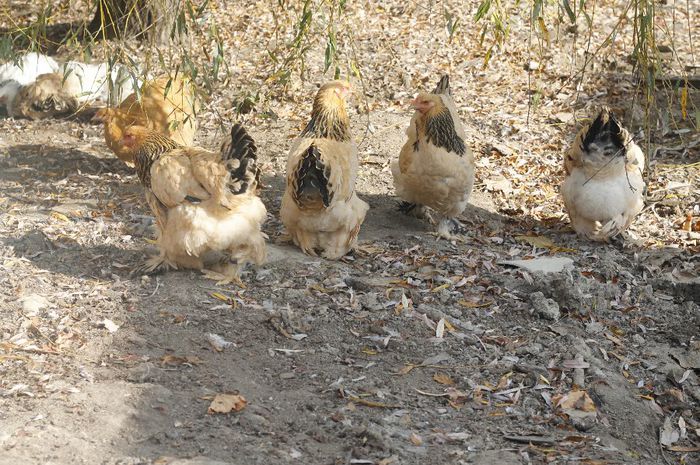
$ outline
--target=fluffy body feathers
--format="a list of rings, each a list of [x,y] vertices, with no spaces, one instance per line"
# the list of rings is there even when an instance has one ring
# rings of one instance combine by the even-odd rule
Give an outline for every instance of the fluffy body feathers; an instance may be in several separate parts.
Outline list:
[[[420,214],[427,213],[422,207],[428,207],[438,213],[441,218],[438,224],[438,236],[450,238],[460,230],[460,225],[456,218],[463,212],[467,205],[474,181],[474,160],[471,151],[465,144],[465,133],[451,95],[448,76],[443,76],[432,93],[420,92],[411,105],[416,109],[406,133],[408,137],[400,153],[399,158],[392,163],[391,169],[397,195],[407,203],[402,209]]]
[[[266,208],[255,192],[255,185],[250,183],[247,188],[234,190],[232,186],[246,178],[254,178],[257,157],[255,144],[245,130],[236,124],[232,131],[232,139],[225,154],[194,147],[184,147],[155,131],[141,126],[133,126],[126,129],[123,138],[125,147],[132,150],[137,172],[146,192],[146,199],[156,218],[159,254],[148,261],[145,270],[188,268],[203,270],[222,282],[238,281],[240,268],[248,263],[262,264],[266,256],[265,236],[260,229],[266,217]],[[223,254],[223,258],[212,266],[215,273],[205,270],[205,255],[213,252]],[[247,160],[245,173],[240,177],[241,160]]]
[[[195,111],[195,95],[192,83],[187,79],[163,76],[144,83],[141,89],[141,97],[140,102],[136,93],[131,94],[116,108],[104,108],[97,112],[96,119],[104,122],[104,135],[107,146],[114,152],[117,157],[129,165],[134,164],[133,151],[123,145],[123,136],[127,128],[135,125],[147,127],[167,137],[184,146],[189,146],[193,144],[196,130]]]
[[[607,108],[603,108],[595,120],[581,129],[571,147],[565,155],[564,166],[567,175],[562,186],[563,199],[573,227],[577,233],[595,241],[607,241],[629,227],[635,217],[643,208],[643,192],[645,185],[642,175],[644,168],[644,155],[630,135]]]
[[[35,53],[28,53],[21,58],[18,63],[8,63],[0,66],[0,105],[4,105],[9,116],[36,119],[67,115],[78,110],[79,106],[97,102],[120,102],[123,97],[133,92],[133,80],[125,66],[116,64],[110,68],[106,63],[90,64],[73,61],[60,64],[50,57]]]
[[[315,255],[319,254],[328,259],[341,259],[355,244],[369,205],[357,197],[354,189],[358,170],[357,147],[351,139],[345,99],[350,90],[349,82],[333,81],[321,87],[314,100],[311,119],[298,139],[294,142],[289,154],[287,165],[287,183],[281,206],[281,218],[295,244],[308,254]]]
[[[126,67],[117,63],[110,68],[107,63],[89,64],[73,61],[69,61],[59,67],[58,72],[63,79],[70,82],[70,88],[77,90],[75,96],[81,104],[91,103],[98,101],[113,105],[122,102],[126,97],[134,92],[140,83],[133,78]]]
[[[24,55],[16,62],[10,62],[0,65],[0,106],[4,106],[8,115],[12,116],[14,113],[14,102],[21,88],[36,81],[37,77],[43,74],[58,72],[59,65],[55,60],[50,57],[32,52]]]
[[[67,116],[76,112],[79,107],[79,102],[76,96],[80,91],[70,82],[65,80],[58,72],[39,75],[34,83],[20,87],[11,107],[11,117],[22,117],[37,120],[46,118]]]

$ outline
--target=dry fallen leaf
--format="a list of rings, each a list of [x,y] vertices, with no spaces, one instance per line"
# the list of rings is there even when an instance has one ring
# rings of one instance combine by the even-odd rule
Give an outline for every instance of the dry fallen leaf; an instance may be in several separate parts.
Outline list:
[[[101,323],[100,321],[100,326],[104,327],[106,329],[111,333],[112,333],[116,332],[119,328],[119,326],[117,325],[112,321],[108,319],[104,319]]]
[[[70,221],[68,217],[65,215],[61,213],[53,211],[50,216],[61,221],[68,222]]]
[[[451,406],[456,409],[460,409],[466,402],[469,396],[465,393],[455,388],[449,387],[445,391],[449,400],[448,401]]]
[[[493,301],[481,303],[477,302],[474,302],[462,299],[457,302],[460,305],[469,308],[477,308],[486,307],[491,305],[494,303]]]
[[[693,227],[693,215],[690,213],[688,213],[685,220],[682,224],[680,229],[688,232],[692,231]]]
[[[397,463],[398,463],[398,457],[395,455],[391,455],[393,456],[388,457],[377,462],[377,465],[391,465]]]
[[[441,318],[437,324],[435,332],[435,337],[439,339],[443,338],[445,329],[445,319]]]
[[[596,412],[596,407],[593,401],[587,393],[586,391],[572,391],[558,399],[555,405],[563,410],[577,410],[585,412]]]
[[[670,417],[666,417],[664,424],[660,430],[659,435],[659,441],[661,445],[666,447],[670,446],[679,440],[680,436],[680,432],[674,427]]]
[[[166,355],[161,358],[161,365],[165,365],[176,366],[188,364],[189,365],[197,365],[202,363],[202,360],[195,356],[186,356],[184,357],[172,355]]]
[[[443,373],[436,373],[433,377],[434,381],[435,381],[440,384],[447,385],[454,385],[455,383],[453,379],[448,375]]]
[[[419,446],[423,444],[423,441],[421,437],[415,433],[411,433],[410,438],[409,438],[412,444],[416,446]]]
[[[226,348],[231,346],[235,346],[235,344],[231,342],[226,340],[221,336],[217,334],[213,333],[208,333],[206,337],[207,341],[214,350],[218,352],[222,352]]]
[[[575,249],[566,248],[559,246],[552,242],[549,238],[541,236],[516,236],[515,239],[521,241],[526,242],[531,245],[535,247],[548,249],[553,252],[575,252]]]
[[[218,414],[216,413],[224,414],[232,412],[238,412],[242,410],[246,407],[247,403],[246,399],[241,395],[234,393],[220,393],[215,396],[210,405],[207,412],[209,414]]]

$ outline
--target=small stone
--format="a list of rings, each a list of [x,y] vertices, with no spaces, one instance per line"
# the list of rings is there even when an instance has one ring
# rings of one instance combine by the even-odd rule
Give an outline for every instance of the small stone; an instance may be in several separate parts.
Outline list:
[[[560,317],[560,312],[559,305],[552,299],[546,298],[542,292],[536,292],[530,295],[530,301],[533,307],[535,314],[544,319],[551,320],[558,320]]]
[[[139,383],[137,384],[147,383],[155,381],[160,373],[160,369],[157,368],[154,364],[150,363],[143,363],[134,367],[129,370],[127,376],[127,380],[133,383]]]
[[[529,345],[528,345],[526,349],[527,353],[531,355],[537,355],[541,353],[543,349],[543,348],[542,344],[538,343],[534,343]]]
[[[231,465],[228,463],[215,460],[200,456],[187,459],[176,459],[173,461],[168,462],[168,465]]]
[[[252,413],[247,413],[240,417],[239,425],[245,429],[249,429],[260,432],[269,429],[270,422],[266,418],[261,415],[256,414]]]
[[[587,333],[592,334],[598,334],[602,332],[605,328],[605,326],[599,322],[595,321],[593,322],[587,323],[585,328]]]
[[[281,379],[292,379],[296,376],[294,372],[284,372],[279,375]]]
[[[372,292],[360,296],[359,300],[362,307],[370,311],[379,311],[383,310],[383,306],[379,299],[378,293]]]
[[[36,294],[31,294],[20,299],[22,306],[23,311],[26,313],[26,316],[36,316],[39,311],[49,306],[50,302],[44,297],[40,295]]]
[[[540,65],[537,61],[532,60],[530,61],[524,65],[524,69],[527,71],[534,71],[539,69]]]
[[[645,341],[644,337],[639,334],[634,334],[632,338],[635,343],[641,346],[641,345],[645,345],[646,341]]]
[[[492,450],[490,451],[483,451],[471,458],[471,463],[475,465],[518,465],[522,463],[519,457],[515,454],[509,451],[497,450]]]
[[[596,419],[595,415],[580,415],[582,416],[569,415],[570,422],[576,429],[582,432],[588,431],[595,426],[595,421]]]

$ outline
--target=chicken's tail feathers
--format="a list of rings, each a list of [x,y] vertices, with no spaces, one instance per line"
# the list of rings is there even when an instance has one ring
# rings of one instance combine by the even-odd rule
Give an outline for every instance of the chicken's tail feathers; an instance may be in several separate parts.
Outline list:
[[[295,202],[300,208],[307,209],[316,209],[328,207],[333,199],[333,194],[329,182],[330,170],[323,162],[320,151],[316,145],[311,144],[304,153],[296,167],[293,179],[292,188],[292,196]]]
[[[242,125],[237,123],[232,126],[230,139],[222,144],[221,151],[222,158],[227,165],[231,176],[230,187],[231,192],[235,194],[241,194],[252,190],[255,191],[260,184],[260,169],[257,162],[257,147],[253,139]]]
[[[435,94],[442,94],[451,95],[449,75],[445,74],[440,79],[432,93]]]
[[[596,119],[591,123],[586,132],[583,142],[583,148],[588,151],[592,143],[600,147],[609,147],[618,151],[625,148],[628,142],[629,134],[623,127],[619,121],[607,106],[603,106],[600,111]]]

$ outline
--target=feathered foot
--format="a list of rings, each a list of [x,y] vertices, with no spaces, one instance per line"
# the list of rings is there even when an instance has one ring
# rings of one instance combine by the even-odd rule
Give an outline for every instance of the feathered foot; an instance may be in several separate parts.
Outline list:
[[[132,276],[138,274],[148,274],[148,275],[161,273],[173,269],[177,269],[177,265],[169,260],[167,258],[163,253],[158,255],[152,256],[143,263],[135,268],[132,272]]]
[[[602,242],[610,242],[611,239],[619,235],[624,229],[626,221],[624,215],[619,215],[603,225],[599,222],[595,221],[595,229],[591,233],[587,235],[589,239]]]
[[[432,223],[434,222],[432,217],[428,210],[425,206],[418,204],[405,201],[401,201],[398,205],[398,211],[408,216],[426,220]]]
[[[238,265],[228,264],[229,265],[218,266],[216,272],[215,270],[203,269],[202,272],[205,278],[211,279],[215,281],[217,286],[222,286],[230,284],[234,284],[242,288],[247,288],[240,278],[240,271]]]
[[[418,204],[413,203],[405,201],[400,201],[398,204],[397,208],[400,212],[408,215],[409,214],[416,208],[418,207]]]
[[[465,234],[466,230],[462,224],[458,220],[454,218],[442,218],[438,224],[436,232],[434,233],[438,239],[443,238],[449,240],[454,240],[463,241],[462,235]]]

